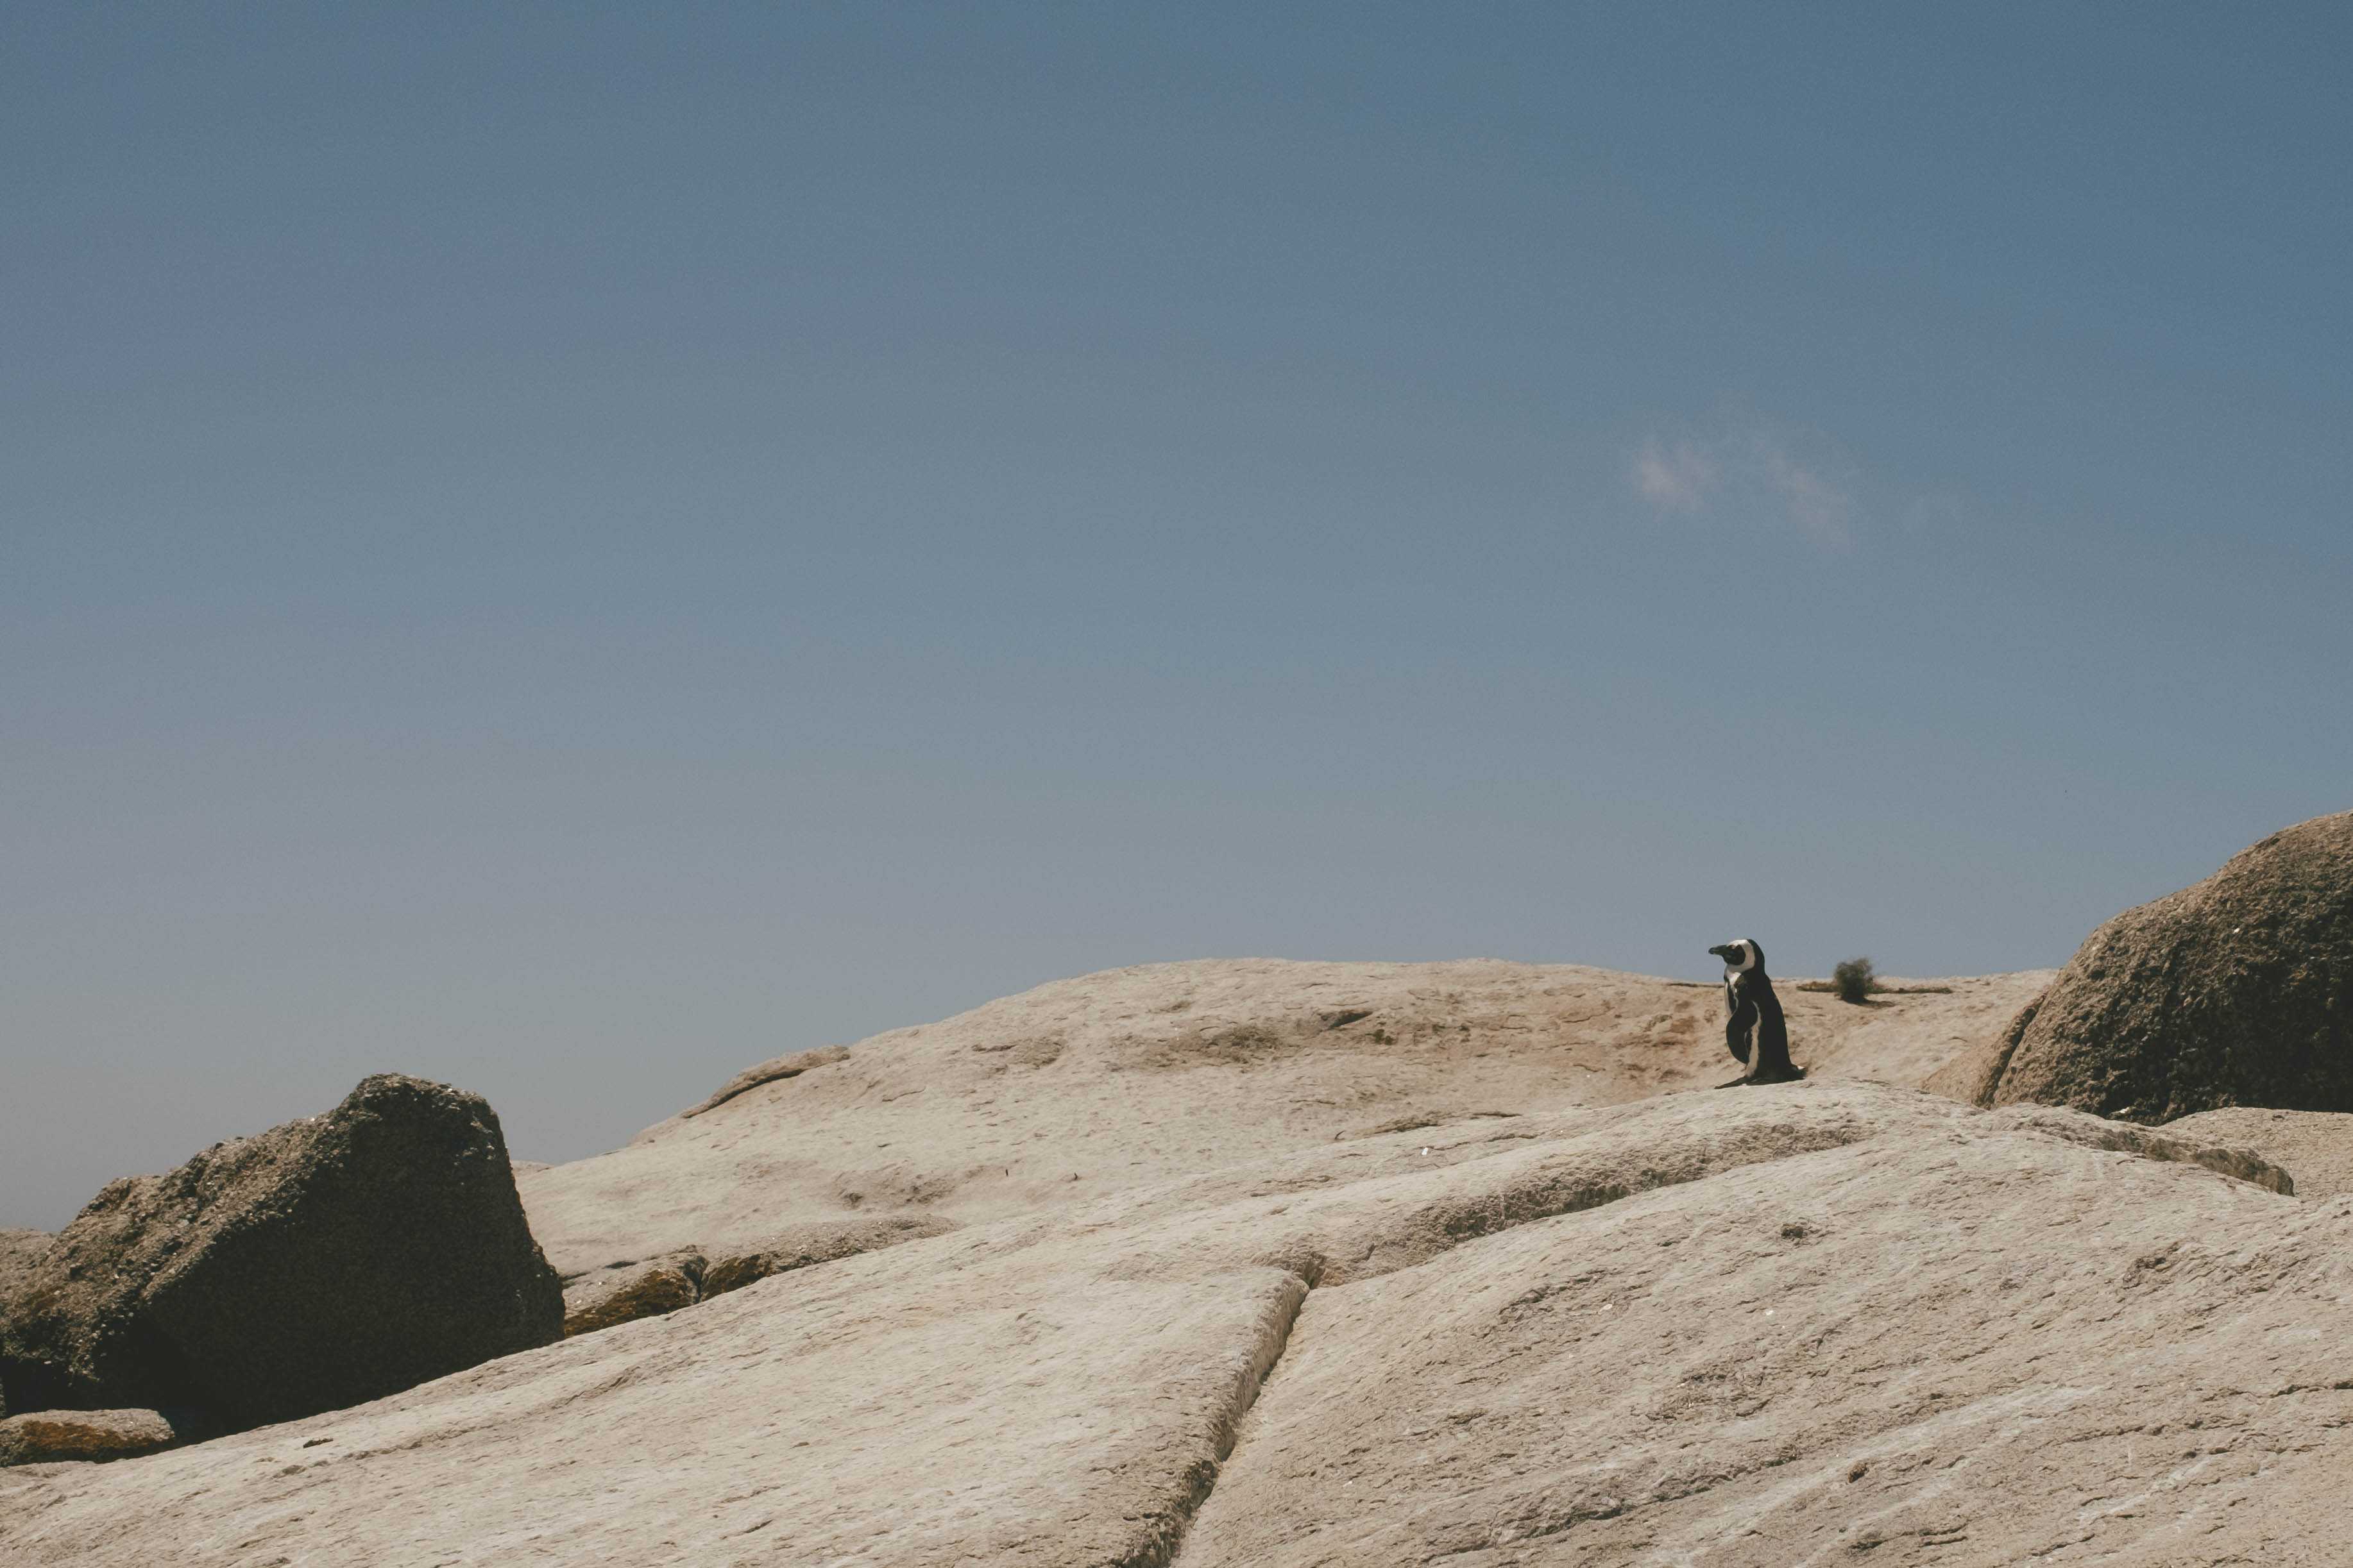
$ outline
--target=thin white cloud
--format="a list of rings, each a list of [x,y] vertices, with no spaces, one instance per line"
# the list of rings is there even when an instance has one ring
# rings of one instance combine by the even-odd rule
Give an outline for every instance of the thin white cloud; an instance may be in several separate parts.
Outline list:
[[[1778,496],[1790,523],[1819,546],[1842,546],[1852,542],[1852,522],[1857,508],[1850,488],[1799,462],[1772,438],[1760,436],[1754,438],[1757,456],[1770,489]]]
[[[1658,512],[1696,516],[1723,513],[1772,518],[1820,549],[1840,549],[1852,544],[1862,514],[1859,479],[1850,466],[1797,453],[1789,438],[1751,426],[1702,437],[1650,436],[1630,457],[1630,477],[1636,494]]]
[[[1720,466],[1715,458],[1690,441],[1678,441],[1671,447],[1652,437],[1633,459],[1633,481],[1640,495],[1661,510],[1690,513],[1698,511],[1720,479]]]

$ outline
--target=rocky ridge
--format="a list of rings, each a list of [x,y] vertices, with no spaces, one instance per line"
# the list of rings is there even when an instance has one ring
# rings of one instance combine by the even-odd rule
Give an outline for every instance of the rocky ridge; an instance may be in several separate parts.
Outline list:
[[[111,1467],[37,1466],[0,1473],[0,1541],[24,1563],[200,1563],[254,1542],[291,1561],[1091,1564],[1351,1562],[1789,1564],[1869,1551],[1881,1562],[2312,1560],[2347,1524],[2333,1478],[2353,1456],[2353,1291],[2346,1290],[2353,1208],[2295,1199],[2193,1162],[2105,1146],[2118,1124],[2045,1110],[1982,1112],[1926,1094],[1859,1083],[1817,1082],[1407,1130],[1321,1145],[776,1276],[688,1310],[502,1359],[373,1404]]]
[[[715,1258],[774,1253],[779,1232],[900,1214],[965,1225],[1058,1209],[1109,1193],[1396,1126],[1440,1126],[1480,1115],[1614,1104],[1724,1080],[1739,1070],[1722,1045],[1723,1005],[1717,987],[1577,966],[1498,963],[1356,963],[1237,960],[1144,965],[1052,983],[935,1024],[888,1032],[845,1050],[796,1053],[740,1075],[714,1096],[604,1156],[517,1174],[533,1232],[567,1280],[596,1277],[621,1261],[690,1251]],[[1794,989],[1785,998],[1799,1054],[1819,1076],[1915,1084],[2042,989],[2049,972],[1945,981],[1946,991],[1889,996],[1860,1007]]]
[[[1058,984],[779,1073],[764,1067],[596,1162],[519,1172],[526,1205],[564,1263],[574,1335],[362,1405],[112,1465],[37,1463],[0,1471],[0,1552],[13,1563],[211,1563],[257,1550],[290,1562],[1148,1565],[1377,1563],[1715,1564],[2322,1561],[2348,1524],[2331,1479],[2349,1458],[2352,1201],[2299,1198],[2294,1168],[2219,1126],[2147,1127],[2039,1105],[1987,1110],[1911,1089],[1958,1046],[1994,1035],[2052,976],[1997,976],[1858,1008],[1800,992],[1788,1000],[1806,1083],[1727,1091],[1715,988],[1545,965],[1155,965]]]

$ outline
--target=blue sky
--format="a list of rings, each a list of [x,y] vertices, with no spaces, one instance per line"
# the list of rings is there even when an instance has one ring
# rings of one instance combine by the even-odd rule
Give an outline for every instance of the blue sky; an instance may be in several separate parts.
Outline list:
[[[611,1146],[745,1065],[1111,964],[1211,955],[1566,960],[1705,978],[1711,942],[1752,932],[1790,974],[1867,952],[1883,971],[1929,975],[2057,963],[2107,914],[2192,880],[2273,827],[2353,804],[2348,133],[2353,13],[2328,6],[14,7],[0,24],[0,1224],[59,1225],[104,1180],[332,1103],[367,1070],[412,1070],[487,1093],[521,1155],[567,1159]]]

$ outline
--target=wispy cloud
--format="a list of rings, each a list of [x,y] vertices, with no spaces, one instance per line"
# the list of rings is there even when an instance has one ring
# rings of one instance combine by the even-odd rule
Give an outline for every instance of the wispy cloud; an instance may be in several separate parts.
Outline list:
[[[1821,549],[1841,548],[1852,543],[1860,517],[1859,478],[1851,464],[1799,453],[1797,443],[1778,432],[1745,427],[1704,437],[1648,437],[1630,456],[1629,473],[1634,491],[1658,512],[1694,516],[1720,513],[1770,517]]]
[[[1852,542],[1852,522],[1857,508],[1850,488],[1801,463],[1767,437],[1755,437],[1756,456],[1773,491],[1779,497],[1790,522],[1817,545],[1841,546]]]
[[[1722,474],[1717,461],[1688,439],[1669,446],[1652,437],[1634,458],[1633,480],[1641,497],[1664,511],[1697,512],[1716,486]]]

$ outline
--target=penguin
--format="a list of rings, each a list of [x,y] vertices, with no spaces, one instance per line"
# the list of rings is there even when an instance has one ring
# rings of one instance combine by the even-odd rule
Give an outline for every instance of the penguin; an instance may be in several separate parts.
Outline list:
[[[1726,1047],[1747,1069],[1740,1082],[1758,1085],[1803,1078],[1803,1070],[1791,1064],[1785,1016],[1766,971],[1761,945],[1753,939],[1740,939],[1707,950],[1725,963],[1725,988],[1729,1012],[1726,1026]]]

